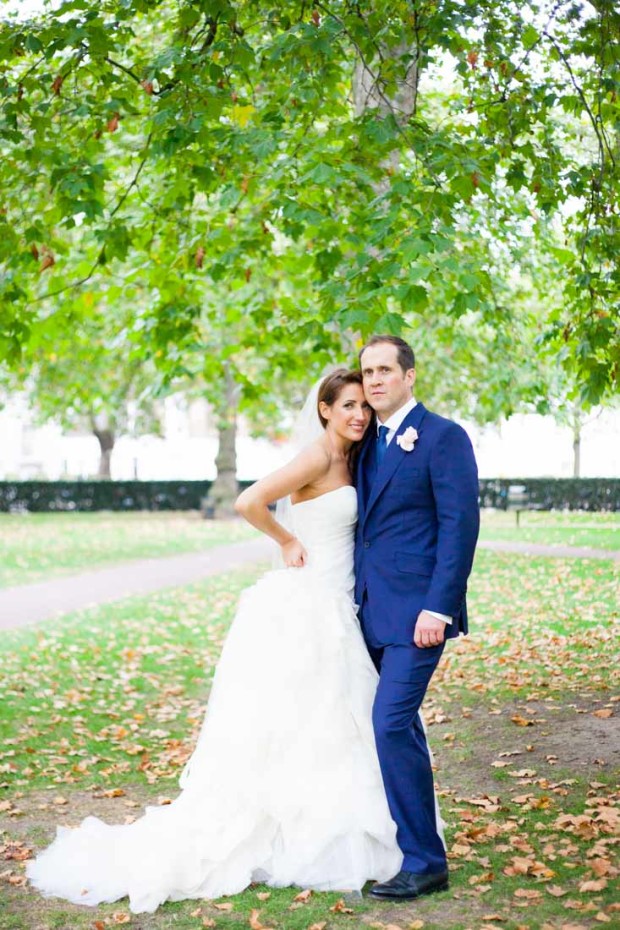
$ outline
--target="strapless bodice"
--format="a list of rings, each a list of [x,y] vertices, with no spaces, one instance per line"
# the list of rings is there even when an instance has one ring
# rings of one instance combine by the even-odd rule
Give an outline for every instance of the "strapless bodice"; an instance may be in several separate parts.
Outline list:
[[[353,563],[354,533],[357,516],[357,498],[355,488],[347,485],[323,494],[319,497],[292,505],[293,532],[303,544],[308,553],[307,568],[330,584],[352,593],[354,585]]]

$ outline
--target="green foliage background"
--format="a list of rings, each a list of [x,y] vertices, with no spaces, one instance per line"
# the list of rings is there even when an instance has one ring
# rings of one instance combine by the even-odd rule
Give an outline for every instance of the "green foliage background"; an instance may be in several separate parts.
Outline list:
[[[422,0],[411,2],[265,2],[261,0],[65,0],[44,15],[0,24],[0,263],[0,349],[9,367],[27,377],[67,332],[99,330],[121,336],[126,361],[155,365],[157,389],[181,378],[218,400],[224,370],[233,370],[243,404],[254,405],[280,383],[302,380],[335,357],[352,357],[358,341],[374,330],[406,334],[424,351],[426,397],[484,421],[528,403],[543,409],[552,394],[594,404],[616,391],[619,359],[618,115],[620,15],[613,2]],[[89,353],[66,353],[72,372],[88,370]],[[365,75],[366,97],[360,100],[360,71]]]

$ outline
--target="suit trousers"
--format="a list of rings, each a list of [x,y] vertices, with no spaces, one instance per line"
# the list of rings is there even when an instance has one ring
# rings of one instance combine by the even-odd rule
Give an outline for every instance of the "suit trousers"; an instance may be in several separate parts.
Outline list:
[[[442,654],[445,643],[435,647],[420,648],[412,644],[379,645],[375,639],[367,598],[364,596],[360,614],[361,624],[369,652],[380,676],[373,708],[373,722],[378,755],[389,807],[397,828],[397,840],[404,857],[402,869],[422,875],[435,874],[447,869],[445,850],[437,829],[434,784],[429,751],[419,711],[429,683]]]

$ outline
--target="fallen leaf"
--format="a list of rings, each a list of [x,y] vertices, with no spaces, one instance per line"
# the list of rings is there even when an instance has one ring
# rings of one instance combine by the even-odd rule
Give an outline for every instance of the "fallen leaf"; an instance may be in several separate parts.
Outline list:
[[[519,714],[515,714],[510,718],[512,722],[521,727],[528,727],[534,725],[534,721],[530,719],[525,718]]]
[[[528,889],[520,888],[513,892],[514,896],[520,898],[531,900],[540,900],[542,897],[542,892],[532,889]]]
[[[554,885],[548,885],[545,890],[551,895],[555,897],[561,897],[563,896],[568,892],[560,886]]]
[[[609,718],[613,716],[613,710],[610,708],[603,708],[593,712],[593,716],[598,718],[605,719]]]
[[[341,897],[336,903],[336,904],[330,907],[330,911],[338,913],[344,913],[348,914],[350,913],[354,913],[353,909],[347,907],[343,899]]]
[[[259,918],[260,912],[258,909],[253,909],[250,914],[249,923],[251,930],[273,930],[261,923]]]
[[[312,893],[311,889],[305,889],[296,895],[293,900],[297,902],[306,903],[310,898]]]
[[[118,924],[126,924],[130,923],[131,919],[130,915],[125,912],[114,912],[112,915],[112,919],[113,923]]]
[[[257,892],[256,896],[259,901],[267,901],[271,896],[271,892]]]
[[[234,906],[233,903],[225,902],[227,903],[216,903],[212,906],[221,911],[226,912],[232,911]]]
[[[589,868],[594,872],[596,876],[600,878],[610,873],[611,870],[614,869],[610,860],[603,857],[598,857],[590,860],[588,863]]]
[[[607,878],[599,878],[601,879],[590,880],[580,883],[579,890],[580,893],[597,892],[604,890],[607,886]]]

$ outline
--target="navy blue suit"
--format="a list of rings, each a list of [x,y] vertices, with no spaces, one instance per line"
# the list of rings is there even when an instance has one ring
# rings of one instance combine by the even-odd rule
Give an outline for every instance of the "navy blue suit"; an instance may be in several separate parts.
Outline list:
[[[466,590],[479,529],[478,481],[476,464],[470,440],[460,425],[430,412],[419,402],[403,421],[389,445],[381,464],[377,466],[377,440],[373,429],[365,439],[357,466],[358,519],[355,552],[356,602],[361,606],[360,619],[367,645],[380,674],[373,714],[376,742],[390,810],[397,826],[398,842],[404,856],[403,869],[420,874],[435,874],[446,869],[445,851],[436,830],[433,780],[428,750],[418,711],[445,645],[418,649],[412,641],[418,613],[425,609],[451,616],[454,622],[446,627],[446,639],[467,632]],[[413,451],[401,450],[395,439],[411,426],[419,433]]]

